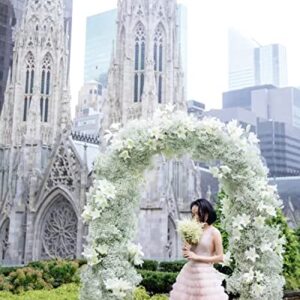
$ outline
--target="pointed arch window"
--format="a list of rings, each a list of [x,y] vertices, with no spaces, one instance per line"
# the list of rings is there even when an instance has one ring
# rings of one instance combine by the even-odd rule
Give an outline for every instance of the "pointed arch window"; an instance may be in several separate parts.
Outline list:
[[[41,90],[40,92],[41,96],[40,100],[40,104],[41,122],[48,122],[49,106],[49,100],[51,89],[51,68],[52,62],[51,58],[49,54],[47,54],[44,59],[42,65],[41,86]]]
[[[23,115],[23,121],[26,122],[27,120],[29,110],[33,94],[34,81],[35,69],[35,65],[34,58],[31,52],[26,56],[26,61],[25,86],[24,102]]]
[[[145,53],[146,49],[145,38],[145,32],[144,27],[141,23],[137,25],[135,35],[134,59],[134,102],[141,102],[142,95],[143,93],[144,83],[145,61]]]
[[[163,89],[163,83],[164,61],[164,51],[165,53],[164,44],[164,31],[161,25],[159,25],[156,30],[155,32],[154,39],[154,66],[156,83],[157,89],[158,103],[162,103]]]

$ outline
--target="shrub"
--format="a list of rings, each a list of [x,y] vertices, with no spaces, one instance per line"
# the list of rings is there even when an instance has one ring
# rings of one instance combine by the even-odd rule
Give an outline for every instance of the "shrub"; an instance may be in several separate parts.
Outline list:
[[[168,300],[169,298],[165,295],[161,295],[157,294],[159,295],[153,295],[155,296],[151,297],[151,300]]]
[[[134,290],[134,300],[150,300],[150,296],[149,295],[144,287],[139,287]]]
[[[23,293],[19,295],[15,295],[9,292],[0,292],[0,299],[11,300],[78,300],[79,286],[75,284],[68,284],[60,287],[56,289],[54,289],[50,291],[41,290],[37,291],[28,291]]]
[[[160,262],[159,267],[159,271],[166,272],[176,272],[178,273],[187,262],[187,260],[179,260],[175,261],[166,261]]]
[[[14,293],[21,293],[25,291],[32,290],[47,289],[51,289],[52,285],[45,281],[43,277],[43,272],[40,271],[32,268],[26,267],[27,268],[22,268],[10,273],[7,279],[10,284],[11,284],[11,288],[10,291]]]
[[[0,274],[5,275],[3,276],[8,276],[10,273],[15,271],[20,268],[22,267],[1,267],[0,270]]]
[[[33,262],[28,264],[30,267],[41,270],[44,274],[44,278],[55,288],[63,284],[72,283],[79,283],[79,274],[78,276],[79,263],[75,261],[56,259],[57,260],[39,261]]]
[[[157,271],[158,269],[158,265],[159,265],[158,261],[154,260],[144,260],[143,264],[141,264],[143,265],[137,268],[139,269],[151,271]]]
[[[152,294],[164,293],[168,293],[171,289],[173,284],[175,283],[178,273],[165,272],[140,270],[139,272],[142,276],[143,278],[141,284],[141,285],[145,287],[148,292]]]
[[[1,275],[0,276],[0,290],[5,291],[9,291],[13,290],[13,286],[8,280],[5,276]]]

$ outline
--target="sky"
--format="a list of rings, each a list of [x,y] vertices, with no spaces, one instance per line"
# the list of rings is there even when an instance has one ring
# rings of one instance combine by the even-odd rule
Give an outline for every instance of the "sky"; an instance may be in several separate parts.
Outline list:
[[[188,99],[195,99],[206,104],[207,109],[216,108],[221,108],[222,102],[222,93],[228,89],[228,45],[227,40],[229,28],[234,28],[247,36],[251,36],[262,45],[273,43],[279,43],[287,47],[288,67],[288,86],[300,86],[300,20],[299,16],[300,6],[300,0],[182,0],[178,3],[186,4],[188,15],[188,57],[187,84],[187,93]],[[85,26],[87,17],[116,7],[118,0],[73,0],[73,24],[71,62],[71,73],[70,77],[73,113],[78,97],[78,92],[83,84],[84,68]]]

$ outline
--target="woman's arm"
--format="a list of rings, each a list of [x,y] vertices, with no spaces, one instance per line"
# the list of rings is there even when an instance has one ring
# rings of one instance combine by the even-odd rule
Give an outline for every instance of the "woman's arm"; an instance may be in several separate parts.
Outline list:
[[[219,230],[215,230],[213,234],[213,240],[215,248],[215,255],[207,257],[198,255],[186,248],[185,249],[183,252],[185,258],[199,262],[208,263],[216,263],[223,262],[223,251],[222,238],[220,233]]]

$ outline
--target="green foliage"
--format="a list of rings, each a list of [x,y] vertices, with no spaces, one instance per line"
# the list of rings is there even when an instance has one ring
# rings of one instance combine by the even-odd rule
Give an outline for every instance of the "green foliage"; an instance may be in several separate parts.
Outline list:
[[[77,300],[79,293],[79,284],[66,284],[56,289],[48,290],[29,291],[16,295],[6,291],[0,292],[0,300],[41,300]],[[169,298],[164,295],[155,295],[151,297],[147,292],[144,287],[140,287],[134,290],[134,300],[166,300]]]
[[[28,266],[41,270],[45,275],[49,283],[55,288],[63,284],[70,283],[79,283],[79,276],[77,273],[79,266],[78,262],[58,259],[57,260],[41,261],[33,262],[28,264]]]
[[[141,284],[141,285],[145,287],[148,292],[152,294],[163,293],[168,293],[171,289],[173,284],[175,283],[178,273],[167,272],[151,271],[140,270],[139,272],[142,276],[143,278]]]
[[[294,230],[289,227],[286,219],[282,211],[283,210],[277,210],[277,216],[269,220],[268,223],[271,225],[278,225],[282,232],[282,236],[284,235],[286,239],[286,243],[284,247],[285,251],[284,256],[283,268],[283,272],[286,282],[285,289],[290,290],[295,290],[300,288],[300,242],[298,237]]]
[[[22,268],[10,273],[7,279],[7,280],[10,284],[11,288],[10,291],[14,293],[21,293],[25,291],[32,290],[49,289],[53,288],[51,284],[47,282],[43,276],[43,272],[40,271],[29,267],[25,267],[27,268]]]
[[[0,267],[0,274],[3,274],[1,275],[7,276],[12,272],[16,271],[16,270],[20,268],[18,267]]]
[[[143,264],[141,265],[143,266],[138,267],[139,269],[153,271],[157,271],[158,269],[159,264],[158,261],[154,260],[144,260]]]
[[[226,252],[228,248],[229,242],[228,238],[228,234],[223,228],[221,224],[222,214],[221,207],[222,209],[222,201],[226,196],[225,192],[221,191],[222,192],[219,192],[216,203],[215,208],[217,215],[217,219],[215,223],[213,224],[220,232],[222,236],[222,237],[224,252]]]
[[[162,295],[158,294],[153,296],[152,295],[151,300],[168,300],[169,299],[166,295]]]
[[[220,191],[222,192],[219,192],[215,208],[217,215],[217,219],[214,225],[220,231],[222,238],[222,239],[224,251],[225,254],[228,249],[229,243],[228,234],[223,228],[221,224],[222,214],[222,209],[221,211],[222,205],[222,201],[226,195],[224,191]],[[220,264],[215,264],[214,266],[218,271],[227,275],[231,275],[233,273],[234,267],[234,260],[231,265],[232,266],[223,266]]]
[[[178,273],[187,262],[187,260],[178,260],[176,261],[163,261],[159,263],[159,271],[166,272],[176,272]]]
[[[150,300],[151,297],[149,295],[144,287],[139,287],[134,290],[134,300]]]
[[[300,225],[295,231],[295,233],[297,237],[299,244],[300,246]]]
[[[60,260],[38,261],[30,263],[25,267],[19,268],[2,268],[2,274],[6,274],[6,276],[0,274],[0,290],[7,291],[14,293],[22,293],[23,291],[45,289],[50,289],[55,288],[67,283],[79,283],[79,274],[78,276],[79,265],[77,261]],[[9,270],[12,271],[8,274],[7,274]]]
[[[77,300],[78,298],[79,289],[79,285],[73,284],[67,284],[55,289],[49,291],[45,290],[31,291],[24,292],[19,295],[15,295],[9,292],[0,292],[0,299],[11,300]]]

